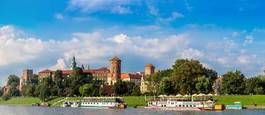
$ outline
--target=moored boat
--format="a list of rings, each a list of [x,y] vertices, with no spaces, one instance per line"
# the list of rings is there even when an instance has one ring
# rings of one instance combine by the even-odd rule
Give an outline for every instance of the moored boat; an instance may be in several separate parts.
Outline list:
[[[208,110],[212,110],[214,106],[214,101],[210,100],[205,100],[207,99],[211,99],[207,97],[208,98],[202,97],[204,98],[199,98],[197,97],[198,100],[194,100],[192,96],[179,97],[169,96],[161,96],[163,97],[156,98],[149,100],[146,107],[144,108],[148,109],[152,109],[167,110],[184,111],[195,111]]]
[[[123,98],[117,97],[87,97],[82,100],[81,99],[80,106],[80,107],[91,108],[102,108],[117,109],[125,109],[127,107],[123,100],[121,99]]]

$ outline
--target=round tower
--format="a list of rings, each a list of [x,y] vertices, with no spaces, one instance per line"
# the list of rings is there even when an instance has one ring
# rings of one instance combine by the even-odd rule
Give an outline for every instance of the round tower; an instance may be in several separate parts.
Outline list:
[[[144,72],[145,76],[149,76],[155,73],[155,67],[151,64],[147,64],[146,63]]]
[[[110,61],[109,71],[110,71],[108,79],[108,84],[111,85],[112,85],[117,82],[118,79],[119,81],[121,74],[121,60],[117,57],[116,56],[110,59]]]

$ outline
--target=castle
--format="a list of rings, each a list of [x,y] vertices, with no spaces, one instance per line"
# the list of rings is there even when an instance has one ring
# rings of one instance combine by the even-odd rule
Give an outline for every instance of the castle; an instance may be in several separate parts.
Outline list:
[[[111,86],[117,82],[119,80],[131,82],[135,83],[135,84],[140,86],[140,89],[142,93],[148,92],[147,91],[147,87],[144,81],[146,77],[151,75],[155,73],[155,67],[151,64],[146,64],[144,68],[144,72],[123,73],[121,73],[121,59],[115,56],[109,60],[109,67],[101,67],[96,69],[92,69],[88,68],[86,70],[83,66],[82,69],[82,73],[88,74],[92,74],[94,80],[101,80],[105,81],[105,85]],[[24,70],[20,81],[20,85],[19,89],[21,90],[23,85],[25,85],[33,76],[33,70]],[[62,71],[63,77],[69,77],[72,72],[73,72],[73,68],[77,67],[77,63],[76,62],[75,57],[73,57],[71,65],[71,69],[61,70]],[[38,77],[41,78],[50,77],[48,76],[54,77],[55,71],[53,70],[46,69],[39,72],[38,73]]]

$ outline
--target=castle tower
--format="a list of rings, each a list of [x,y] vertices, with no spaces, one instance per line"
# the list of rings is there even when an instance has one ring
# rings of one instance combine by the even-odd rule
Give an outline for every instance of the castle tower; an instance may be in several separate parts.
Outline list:
[[[110,70],[107,80],[109,85],[112,85],[117,82],[118,79],[119,81],[121,74],[121,60],[117,57],[116,56],[114,57],[111,59],[110,58],[110,63],[109,70]]]
[[[145,67],[144,72],[145,76],[149,76],[155,73],[155,67],[151,64],[146,64]]]
[[[30,81],[33,77],[33,70],[29,69],[25,69],[27,70],[23,70],[23,72],[22,79],[26,81]]]
[[[20,83],[19,90],[21,91],[23,86],[27,84],[27,82],[30,82],[32,80],[33,76],[33,70],[29,69],[25,69],[24,71],[23,69],[23,73],[21,78],[20,79]]]
[[[74,70],[77,66],[77,65],[76,61],[75,56],[73,56],[71,65],[71,69]]]

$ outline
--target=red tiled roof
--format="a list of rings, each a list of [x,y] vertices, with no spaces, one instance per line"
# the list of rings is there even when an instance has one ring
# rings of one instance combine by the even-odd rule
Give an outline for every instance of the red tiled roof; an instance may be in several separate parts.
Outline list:
[[[45,69],[45,70],[38,72],[41,73],[47,73],[54,72],[48,69]]]
[[[125,78],[136,79],[141,79],[142,75],[135,73],[137,74],[127,73],[122,73],[121,75],[121,79],[127,79]]]
[[[151,64],[146,64],[145,67],[153,67],[153,65]]]
[[[100,67],[102,68],[94,69],[87,69],[83,70],[83,73],[89,73],[104,72],[108,72],[109,70],[109,69],[105,67]],[[68,75],[72,73],[74,71],[72,70],[61,70],[63,75]],[[52,71],[52,73],[56,72],[51,70],[47,69],[39,72],[40,73],[51,73]]]

